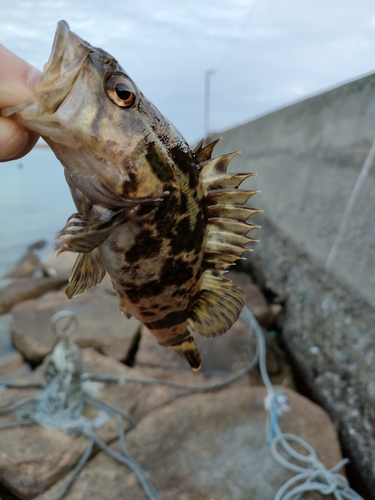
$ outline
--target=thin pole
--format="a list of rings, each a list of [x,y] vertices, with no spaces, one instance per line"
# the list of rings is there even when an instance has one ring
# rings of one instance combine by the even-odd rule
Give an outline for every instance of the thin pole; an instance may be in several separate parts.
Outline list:
[[[207,138],[209,134],[210,118],[210,79],[211,75],[213,75],[215,71],[211,69],[205,71],[205,90],[204,113],[204,137]]]

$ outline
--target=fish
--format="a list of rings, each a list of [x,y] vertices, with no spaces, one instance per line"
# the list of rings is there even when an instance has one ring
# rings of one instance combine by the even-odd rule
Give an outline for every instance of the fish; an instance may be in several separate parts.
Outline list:
[[[228,173],[227,169],[236,152],[212,158],[213,150],[220,138],[206,145],[201,141],[193,150],[180,133],[145,96],[115,58],[104,50],[92,46],[73,32],[65,21],[59,21],[51,54],[39,83],[35,86],[33,96],[20,105],[2,110],[2,115],[9,117],[42,136],[63,166],[65,175],[77,212],[71,215],[57,237],[57,250],[78,252],[65,293],[68,300],[100,283],[107,272],[110,276],[121,310],[127,317],[134,316],[148,328],[160,345],[170,348],[186,358],[193,370],[200,369],[201,359],[193,333],[214,338],[225,333],[237,320],[245,302],[245,295],[242,289],[223,276],[228,267],[243,257],[242,253],[252,250],[245,245],[254,241],[247,233],[260,226],[248,223],[248,218],[261,211],[247,206],[248,199],[260,191],[240,189],[241,183],[255,173]]]

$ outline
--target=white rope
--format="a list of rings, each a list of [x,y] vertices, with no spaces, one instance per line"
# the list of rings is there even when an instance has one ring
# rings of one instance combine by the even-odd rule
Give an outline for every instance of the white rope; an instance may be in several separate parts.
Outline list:
[[[258,341],[260,372],[268,393],[265,399],[265,406],[270,416],[270,428],[267,437],[272,455],[282,465],[298,474],[289,480],[278,490],[274,500],[298,500],[303,492],[316,491],[324,495],[329,495],[333,494],[336,500],[365,500],[351,489],[346,478],[337,472],[342,467],[347,463],[348,459],[341,460],[333,469],[327,469],[319,460],[316,452],[308,443],[301,438],[292,434],[283,434],[278,423],[278,417],[290,409],[287,403],[287,397],[281,390],[275,391],[269,378],[266,367],[266,350],[264,333],[261,327],[246,305],[239,318],[251,327],[255,331]],[[297,443],[306,450],[307,455],[301,454],[291,447],[289,442]],[[278,449],[279,444],[283,449],[285,454],[289,455],[289,459],[283,458]],[[296,464],[292,460],[306,463],[305,467]]]

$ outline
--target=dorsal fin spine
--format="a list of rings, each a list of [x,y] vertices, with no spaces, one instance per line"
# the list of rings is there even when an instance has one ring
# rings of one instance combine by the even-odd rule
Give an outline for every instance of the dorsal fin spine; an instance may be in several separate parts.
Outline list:
[[[193,152],[195,160],[197,165],[201,164],[206,161],[210,159],[212,154],[213,150],[217,143],[221,141],[221,137],[212,142],[207,145],[203,147],[203,141],[202,139]]]
[[[227,268],[239,259],[243,259],[242,253],[253,251],[245,246],[255,240],[247,236],[250,231],[258,226],[246,223],[250,216],[262,211],[244,206],[248,200],[260,191],[254,191],[238,189],[242,182],[254,174],[226,173],[230,162],[238,153],[233,153],[211,159],[211,154],[216,141],[203,148],[201,142],[194,151],[200,178],[200,182],[205,198],[207,219],[206,224],[205,252],[203,260],[203,271],[199,285],[199,290],[189,312],[189,324],[194,331],[206,336],[216,336],[225,333],[236,321],[244,305],[244,294],[242,290],[231,282],[222,277]]]
[[[227,174],[223,174],[213,175],[207,178],[202,179],[202,183],[205,194],[206,193],[211,190],[231,188],[237,188],[248,178],[255,175],[253,173],[241,174],[231,173],[233,174]]]
[[[253,215],[264,211],[248,207],[235,205],[222,205],[218,204],[216,205],[212,205],[207,207],[207,213],[209,218],[222,218],[245,222]]]

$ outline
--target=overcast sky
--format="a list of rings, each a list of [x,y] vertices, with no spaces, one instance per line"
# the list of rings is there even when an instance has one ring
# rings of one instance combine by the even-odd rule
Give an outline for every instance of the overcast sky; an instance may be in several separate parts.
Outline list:
[[[197,141],[203,134],[204,76],[206,69],[216,70],[211,79],[211,106],[210,129],[220,131],[310,95],[373,71],[375,66],[375,0],[89,0],[0,0],[0,42],[40,69],[49,57],[57,21],[65,18],[72,30],[92,44],[101,47],[115,56],[146,95],[180,130],[190,142]]]

